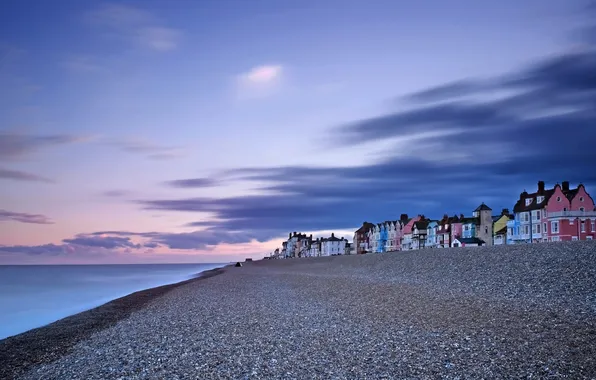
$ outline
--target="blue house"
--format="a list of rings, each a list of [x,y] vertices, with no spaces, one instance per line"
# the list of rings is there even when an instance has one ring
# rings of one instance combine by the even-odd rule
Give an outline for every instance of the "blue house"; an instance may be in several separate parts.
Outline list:
[[[428,224],[427,230],[427,234],[426,247],[435,247],[437,244],[437,233],[438,221],[434,220]]]
[[[519,239],[520,241],[519,235],[520,237],[520,224],[519,219],[516,214],[515,219],[511,219],[507,221],[507,225],[506,244],[515,244]]]
[[[388,233],[386,223],[382,223],[380,224],[379,233],[379,240],[377,246],[377,253],[381,253],[386,251],[386,245],[388,237]]]
[[[476,236],[476,227],[478,222],[478,218],[474,217],[468,218],[465,217],[461,219],[462,227],[462,238],[467,239],[475,238]]]

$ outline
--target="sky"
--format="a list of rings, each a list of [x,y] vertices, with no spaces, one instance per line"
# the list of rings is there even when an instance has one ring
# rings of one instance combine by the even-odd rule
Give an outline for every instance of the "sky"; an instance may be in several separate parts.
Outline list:
[[[589,22],[594,6],[579,0],[478,1],[470,0],[400,2],[393,0],[216,0],[72,1],[4,0],[0,5],[0,264],[227,262],[269,254],[293,230],[323,236],[333,233],[350,238],[363,221],[395,220],[403,213],[439,218],[444,214],[469,214],[483,201],[497,212],[512,207],[521,191],[535,189],[537,181],[584,183],[589,193],[596,183],[596,52],[596,30]]]

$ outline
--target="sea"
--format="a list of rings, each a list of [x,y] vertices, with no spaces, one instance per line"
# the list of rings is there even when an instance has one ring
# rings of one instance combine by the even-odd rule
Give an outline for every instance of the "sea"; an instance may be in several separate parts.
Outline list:
[[[225,266],[229,263],[213,263],[209,264],[143,264],[109,265],[18,265],[0,266],[0,340],[39,327],[46,325],[63,318],[96,307],[112,300],[140,290],[183,281],[191,278],[201,272]]]

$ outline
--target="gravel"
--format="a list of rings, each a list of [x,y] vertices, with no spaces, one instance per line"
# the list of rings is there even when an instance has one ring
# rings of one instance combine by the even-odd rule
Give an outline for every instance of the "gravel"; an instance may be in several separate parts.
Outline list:
[[[355,379],[431,378],[435,379],[564,378],[583,379],[596,378],[596,242],[568,242],[494,247],[439,249],[354,256],[248,262],[242,268],[228,267],[224,274],[180,286],[157,298],[128,317],[80,342],[67,354],[54,362],[38,366],[23,375],[23,379]]]

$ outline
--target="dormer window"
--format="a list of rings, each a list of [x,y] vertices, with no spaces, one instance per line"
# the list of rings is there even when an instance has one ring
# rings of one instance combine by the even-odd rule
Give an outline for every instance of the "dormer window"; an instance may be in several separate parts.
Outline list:
[[[532,199],[530,198],[529,198],[525,200],[525,205],[527,206],[531,204],[532,203]]]
[[[538,196],[537,199],[537,203],[542,203],[544,199],[544,196]]]

